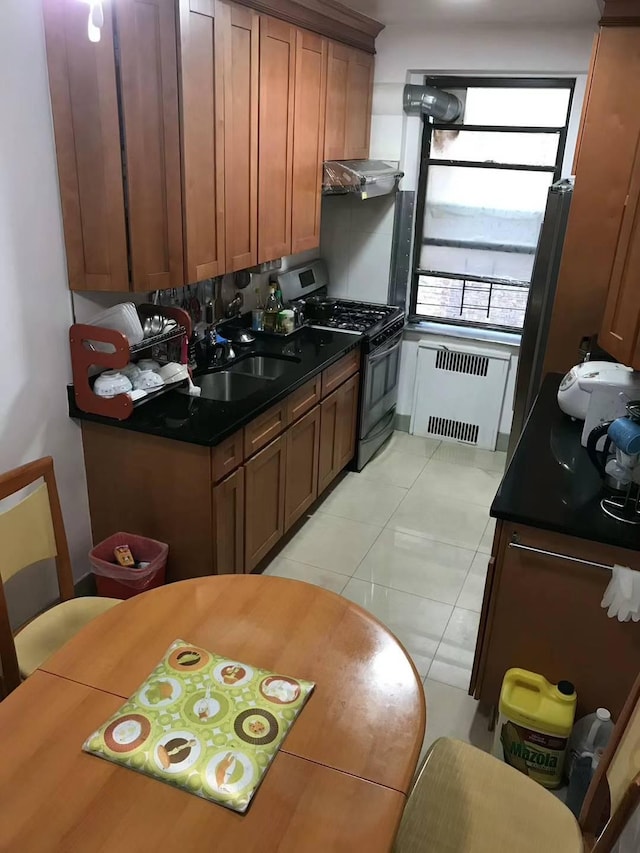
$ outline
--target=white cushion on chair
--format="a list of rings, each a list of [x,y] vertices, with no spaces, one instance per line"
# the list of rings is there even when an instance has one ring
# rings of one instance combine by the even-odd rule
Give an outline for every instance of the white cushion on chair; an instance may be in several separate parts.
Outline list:
[[[15,637],[15,644],[21,678],[28,677],[49,657],[58,650],[82,628],[96,617],[120,603],[119,599],[95,597],[78,597],[57,604],[28,623]]]

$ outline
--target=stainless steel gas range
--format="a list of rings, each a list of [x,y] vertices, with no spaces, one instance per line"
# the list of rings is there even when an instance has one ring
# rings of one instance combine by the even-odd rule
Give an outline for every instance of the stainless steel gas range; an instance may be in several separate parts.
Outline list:
[[[363,370],[360,403],[356,465],[358,472],[362,469],[393,432],[397,401],[402,335],[405,322],[404,312],[400,307],[332,298],[328,296],[329,277],[325,261],[319,259],[279,275],[278,279],[284,300],[301,307],[308,322],[315,327],[363,334]]]

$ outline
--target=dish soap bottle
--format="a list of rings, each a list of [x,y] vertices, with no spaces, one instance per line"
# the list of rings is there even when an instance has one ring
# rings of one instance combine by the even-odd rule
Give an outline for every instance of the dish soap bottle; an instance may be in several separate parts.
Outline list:
[[[270,292],[265,304],[264,313],[264,330],[273,333],[278,331],[278,317],[279,313],[282,309],[282,304],[278,298],[275,284],[270,284]]]

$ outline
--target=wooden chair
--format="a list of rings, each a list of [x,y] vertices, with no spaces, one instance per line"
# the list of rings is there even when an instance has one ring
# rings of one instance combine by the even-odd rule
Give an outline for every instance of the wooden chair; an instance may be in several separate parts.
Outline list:
[[[42,663],[93,618],[119,603],[116,599],[92,597],[74,597],[74,587],[70,560],[55,478],[52,457],[45,457],[0,475],[0,501],[41,479],[45,480],[28,497],[0,514],[0,657],[5,693],[12,691]],[[4,589],[4,584],[26,567],[47,558],[55,558],[60,598],[60,602],[23,625],[14,637],[10,625]]]
[[[446,738],[437,740],[427,754],[405,809],[393,853],[585,853],[610,853],[640,801],[640,680],[639,676],[616,725],[611,740],[592,781],[578,822],[570,811],[551,793],[519,772],[490,755],[462,742]]]

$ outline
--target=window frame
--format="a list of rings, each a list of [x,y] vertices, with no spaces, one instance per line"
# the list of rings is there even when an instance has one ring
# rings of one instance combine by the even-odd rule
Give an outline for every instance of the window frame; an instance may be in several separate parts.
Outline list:
[[[419,171],[414,226],[412,262],[410,280],[409,323],[428,322],[483,330],[522,333],[522,328],[498,324],[480,323],[470,320],[439,317],[417,313],[417,302],[420,277],[426,275],[437,276],[439,271],[422,269],[419,264],[424,238],[423,233],[429,165],[476,168],[487,168],[506,171],[513,170],[552,173],[554,183],[561,179],[567,139],[572,113],[576,82],[576,77],[495,77],[428,75],[424,77],[424,85],[446,90],[474,88],[512,88],[569,89],[566,120],[563,127],[534,127],[483,125],[463,125],[453,122],[439,122],[426,115],[422,116],[422,130]],[[526,166],[522,164],[497,164],[493,162],[481,162],[431,159],[431,144],[434,130],[461,130],[468,131],[479,131],[513,133],[545,133],[560,134],[555,166]],[[510,283],[486,276],[465,276],[459,273],[440,273],[444,277],[463,281],[463,292],[465,281],[499,285]],[[531,287],[529,282],[513,286]]]

